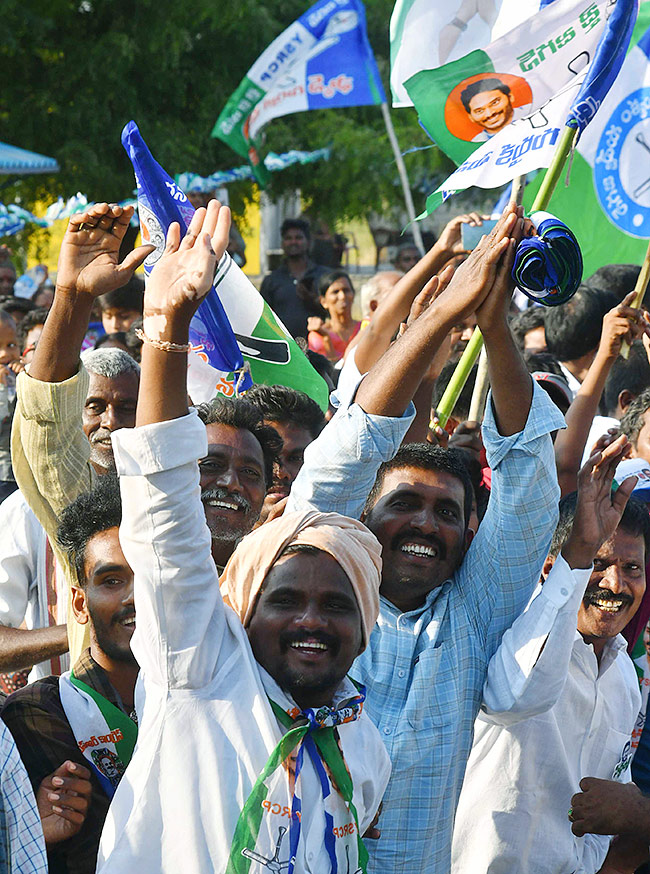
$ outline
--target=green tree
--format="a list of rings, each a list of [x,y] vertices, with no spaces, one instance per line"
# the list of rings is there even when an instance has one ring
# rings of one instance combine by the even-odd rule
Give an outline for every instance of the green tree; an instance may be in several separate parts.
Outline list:
[[[133,190],[132,168],[119,140],[122,126],[133,117],[156,157],[171,174],[189,170],[204,175],[239,164],[242,160],[210,133],[218,113],[252,63],[269,42],[309,6],[295,0],[239,0],[235,3],[194,0],[182,3],[163,0],[4,0],[0,67],[3,84],[0,101],[3,138],[10,143],[57,158],[61,173],[7,181],[1,195],[6,204],[18,198],[28,208],[36,200],[82,192],[92,199],[123,199]],[[402,202],[397,174],[379,107],[301,113],[271,122],[266,131],[267,146],[276,151],[332,147],[331,160],[274,174],[269,193],[277,194],[300,187],[306,200],[326,219],[352,218]],[[388,26],[393,0],[367,0],[369,34],[385,84],[388,79]],[[412,109],[392,113],[402,149],[429,144]],[[445,170],[436,148],[408,155],[407,167],[414,182]],[[236,212],[253,194],[253,183],[240,183],[230,188]],[[414,185],[415,206],[423,205],[424,191]]]

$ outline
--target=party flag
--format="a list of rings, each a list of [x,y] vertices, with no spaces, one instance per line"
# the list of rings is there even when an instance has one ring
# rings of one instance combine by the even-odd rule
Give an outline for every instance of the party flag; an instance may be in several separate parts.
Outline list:
[[[396,0],[390,23],[390,47],[391,67],[390,82],[394,106],[412,106],[412,99],[403,84],[421,70],[430,70],[450,63],[490,44],[538,12],[547,3],[536,0],[490,0],[474,4],[455,0]]]
[[[305,392],[317,401],[323,409],[327,409],[328,389],[325,383],[254,287],[228,254],[224,253],[216,272],[213,287],[200,305],[190,325],[190,342],[192,349],[189,356],[188,390],[194,402],[208,401],[218,393],[230,396],[251,386],[253,382],[285,385]],[[152,156],[134,122],[128,122],[122,133],[122,142],[133,164],[136,180],[142,240],[156,247],[143,263],[146,277],[162,254],[169,225],[178,221],[183,235],[195,211],[183,192]]]
[[[435,69],[422,70],[404,83],[417,111],[421,124],[438,146],[457,164],[461,164],[483,143],[487,142],[514,120],[524,118],[540,108],[584,71],[595,51],[605,28],[607,0],[557,0],[493,43],[458,60]]]
[[[581,133],[594,116],[621,67],[637,15],[637,0],[618,0],[613,7],[607,2],[600,4],[594,0],[580,14],[579,21],[586,30],[591,22],[594,31],[599,27],[600,39],[595,42],[590,52],[582,52],[568,65],[580,71],[555,94],[540,105],[531,105],[529,112],[523,118],[514,118],[475,150],[439,188],[427,198],[425,214],[432,212],[439,204],[458,191],[473,186],[496,188],[519,176],[550,165],[558,139],[566,125],[575,126]],[[579,68],[582,61],[591,59],[590,66]],[[558,1],[539,14],[544,15],[555,7]],[[523,44],[526,54],[529,46]]]
[[[603,101],[598,113],[579,140],[572,160],[569,188],[560,182],[548,206],[548,210],[570,225],[578,240],[583,254],[586,278],[607,263],[642,263],[650,236],[650,4],[642,3],[632,41],[633,46],[626,57],[618,77]],[[526,189],[525,203],[531,203],[542,180],[535,179]]]
[[[279,35],[258,58],[230,98],[216,121],[212,135],[223,140],[241,156],[249,159],[258,182],[263,186],[268,180],[268,173],[260,156],[259,132],[273,118],[301,111],[383,103],[386,99],[366,31],[365,11],[361,0],[319,0]]]

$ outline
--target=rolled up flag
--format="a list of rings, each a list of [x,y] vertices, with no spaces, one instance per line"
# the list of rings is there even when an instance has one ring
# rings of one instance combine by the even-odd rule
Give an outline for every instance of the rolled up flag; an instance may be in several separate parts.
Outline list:
[[[520,290],[531,299],[546,306],[555,306],[565,303],[575,294],[582,280],[583,266],[580,248],[574,235],[566,225],[551,214],[541,211],[532,214],[531,219],[536,227],[538,236],[525,238],[518,245],[512,270],[512,276]]]
[[[225,252],[217,269],[212,288],[199,307],[190,325],[190,343],[192,347],[189,357],[188,389],[194,403],[211,400],[218,392],[228,396],[248,388],[254,383],[279,384],[303,391],[319,403],[322,409],[327,410],[329,392],[326,384],[248,279]],[[167,228],[176,220],[184,233],[191,220],[194,210],[183,191],[154,159],[133,121],[122,131],[122,142],[133,164],[136,178],[140,224],[143,241],[157,246],[144,262],[145,275],[149,274],[164,249]]]
[[[637,477],[637,482],[632,492],[632,497],[636,498],[646,503],[650,503],[650,466],[644,459],[638,458],[624,459],[616,468],[615,479],[616,483],[620,485],[627,479],[633,476]]]

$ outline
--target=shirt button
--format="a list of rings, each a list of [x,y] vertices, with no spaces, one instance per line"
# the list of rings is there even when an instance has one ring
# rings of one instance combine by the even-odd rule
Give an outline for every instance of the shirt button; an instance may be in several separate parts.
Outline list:
[[[398,676],[402,679],[405,675],[405,671],[402,669],[401,668],[398,672]]]
[[[384,727],[383,732],[387,735],[391,734],[391,728],[389,727]]]
[[[566,588],[562,588],[560,591],[563,596],[567,596],[569,593],[567,589]]]

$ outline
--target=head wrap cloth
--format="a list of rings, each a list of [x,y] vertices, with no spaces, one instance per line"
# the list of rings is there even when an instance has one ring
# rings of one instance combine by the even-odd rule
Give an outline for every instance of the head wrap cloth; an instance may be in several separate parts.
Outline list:
[[[238,614],[244,627],[248,626],[254,611],[258,595],[269,571],[287,547],[299,544],[310,545],[332,556],[339,564],[348,577],[360,610],[364,649],[379,613],[379,585],[381,573],[381,547],[375,536],[359,521],[334,513],[308,511],[286,514],[262,525],[242,539],[227,564],[220,581],[221,594],[225,602]]]

